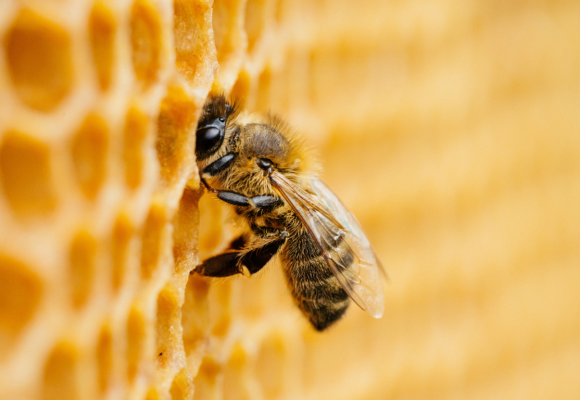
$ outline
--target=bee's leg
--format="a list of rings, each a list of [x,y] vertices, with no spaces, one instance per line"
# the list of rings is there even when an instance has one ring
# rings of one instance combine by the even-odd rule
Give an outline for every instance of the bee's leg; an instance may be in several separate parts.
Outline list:
[[[228,191],[217,191],[217,197],[221,200],[227,203],[237,206],[250,206],[250,202],[246,196],[234,192]]]
[[[258,196],[254,196],[249,199],[249,203],[255,208],[259,208],[272,210],[283,205],[283,201],[279,198],[273,195],[260,195]]]
[[[247,242],[246,236],[242,234],[242,235],[239,236],[232,240],[229,246],[229,250],[240,250],[246,246]]]
[[[261,270],[278,252],[287,239],[287,232],[281,231],[280,238],[272,241],[261,247],[252,250],[244,254],[241,259],[241,264],[248,269],[249,274],[254,274]]]
[[[215,193],[217,193],[217,197],[223,201],[230,204],[243,207],[252,205],[251,207],[271,210],[283,205],[283,201],[275,196],[271,195],[264,195],[256,196],[249,198],[236,192],[219,190],[214,190]]]
[[[227,153],[227,154],[205,167],[201,172],[201,178],[207,178],[211,177],[215,175],[230,165],[234,161],[235,157],[235,153]]]
[[[251,275],[261,270],[277,253],[286,240],[287,233],[282,231],[278,238],[269,242],[262,246],[245,252],[239,251],[230,251],[210,258],[204,261],[203,264],[198,266],[194,271],[202,275],[210,277],[225,277],[241,273],[245,275]]]
[[[225,277],[237,274],[242,272],[237,264],[242,252],[237,251],[230,251],[210,258],[206,260],[200,265],[193,270],[203,276],[214,277]]]

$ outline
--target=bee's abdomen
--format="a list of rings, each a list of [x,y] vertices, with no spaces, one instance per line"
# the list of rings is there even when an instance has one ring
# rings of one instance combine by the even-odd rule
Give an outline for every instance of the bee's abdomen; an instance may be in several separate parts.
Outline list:
[[[298,306],[316,329],[322,331],[342,316],[346,310],[350,302],[348,295],[342,288],[310,236],[305,231],[290,237],[283,253],[283,258],[285,265],[285,274],[293,296]],[[338,248],[345,263],[351,265],[353,258],[347,247],[342,247],[339,242]]]

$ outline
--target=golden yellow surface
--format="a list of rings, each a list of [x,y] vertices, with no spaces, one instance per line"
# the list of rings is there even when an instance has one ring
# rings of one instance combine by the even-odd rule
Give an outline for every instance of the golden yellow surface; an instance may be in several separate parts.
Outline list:
[[[0,400],[193,399],[377,400],[388,399],[580,399],[580,3],[574,1],[521,2],[442,0],[429,1],[265,0],[97,0],[9,0],[0,2]],[[344,319],[322,334],[313,331],[293,305],[278,265],[272,264],[256,277],[209,281],[188,274],[200,260],[223,250],[236,231],[227,207],[199,190],[193,145],[197,118],[210,88],[244,98],[248,110],[282,113],[320,154],[326,181],[361,221],[389,273],[384,318],[375,321],[353,305]]]

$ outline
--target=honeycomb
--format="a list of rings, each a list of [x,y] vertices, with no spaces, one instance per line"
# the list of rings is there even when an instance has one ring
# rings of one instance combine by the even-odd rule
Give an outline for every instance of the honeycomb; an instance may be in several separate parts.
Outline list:
[[[524,2],[444,0],[423,1],[271,0],[7,0],[0,5],[0,400],[354,399],[580,399],[580,120],[578,112],[580,101],[580,3],[567,0]],[[193,148],[197,117],[210,90],[244,99],[248,111],[274,110],[285,116],[320,153],[325,179],[361,221],[389,273],[384,318],[376,321],[352,306],[345,318],[323,334],[312,331],[292,303],[279,267],[275,264],[250,279],[207,280],[189,273],[201,260],[224,250],[237,231],[229,209],[200,190]]]

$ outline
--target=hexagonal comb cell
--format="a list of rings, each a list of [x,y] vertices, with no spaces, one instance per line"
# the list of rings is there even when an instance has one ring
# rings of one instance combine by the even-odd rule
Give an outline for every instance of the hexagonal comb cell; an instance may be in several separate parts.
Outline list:
[[[170,388],[171,400],[179,400],[192,399],[194,390],[193,383],[193,379],[191,374],[187,368],[183,368],[175,377]]]
[[[265,6],[266,0],[248,0],[246,5],[245,20],[245,30],[247,34],[248,42],[248,53],[252,52],[258,41],[261,37],[264,29],[265,19]]]
[[[137,188],[141,183],[143,179],[144,156],[144,143],[148,133],[149,125],[149,118],[145,115],[135,108],[130,108],[127,114],[124,133],[124,141],[123,156],[125,163],[125,179],[128,186],[133,189]]]
[[[185,291],[184,302],[181,313],[182,315],[181,325],[183,329],[183,335],[182,335],[185,354],[189,356],[196,353],[203,344],[208,334],[209,322],[209,317],[207,297],[210,285],[208,281],[192,273],[189,277]]]
[[[32,318],[37,308],[42,297],[43,287],[41,280],[31,269],[24,264],[10,257],[0,254],[0,360],[9,354],[9,350],[17,340],[21,332],[26,325]]]
[[[135,307],[133,307],[130,312],[127,323],[127,374],[130,382],[133,382],[137,374],[144,371],[148,346],[149,332],[145,318],[141,310]]]
[[[109,326],[104,326],[101,330],[98,340],[96,357],[98,370],[98,387],[100,394],[105,393],[109,386],[112,379],[113,365],[113,335]]]
[[[170,184],[179,179],[184,177],[184,173],[188,172],[184,166],[193,164],[194,154],[193,141],[194,137],[193,130],[197,114],[197,107],[181,88],[174,87],[170,87],[168,95],[162,102],[158,120],[158,134],[156,142],[156,148],[161,170],[161,177],[166,184]]]
[[[212,399],[219,398],[216,393],[219,390],[217,386],[218,382],[218,378],[222,372],[220,364],[212,357],[206,355],[201,362],[198,373],[195,377],[194,382],[194,387],[195,389],[193,399],[198,400]]]
[[[42,400],[81,400],[77,379],[77,371],[79,360],[78,350],[72,345],[68,343],[61,343],[56,346],[51,353],[45,366],[44,375],[44,386],[42,392]]]
[[[133,66],[136,75],[138,79],[148,86],[156,81],[158,72],[160,68],[160,62],[162,44],[161,41],[161,27],[158,15],[155,9],[149,2],[142,0],[138,0],[132,5],[130,22]]]
[[[117,219],[113,228],[111,247],[112,259],[112,286],[114,291],[118,291],[124,283],[127,277],[127,273],[128,254],[130,242],[133,235],[133,227],[129,218],[125,215],[121,215]]]
[[[97,241],[87,232],[81,230],[74,238],[71,244],[69,253],[70,267],[69,274],[71,283],[72,297],[72,302],[74,307],[79,308],[83,306],[91,294],[92,285],[94,280],[95,270],[95,258],[97,247]]]
[[[54,191],[51,184],[50,153],[48,146],[37,140],[18,132],[9,131],[0,145],[0,179],[7,199],[15,213],[22,217],[49,213],[56,207],[56,201]]]
[[[174,36],[176,55],[176,64],[177,68],[183,77],[192,85],[196,87],[207,83],[209,85],[213,79],[213,73],[217,67],[215,46],[207,44],[212,42],[212,35],[213,31],[208,18],[212,11],[209,2],[203,1],[181,0],[174,0]]]
[[[162,400],[162,398],[156,388],[153,387],[148,390],[146,395],[145,400]]]
[[[246,99],[250,91],[252,77],[250,76],[249,72],[244,69],[242,69],[239,74],[235,83],[231,91],[231,97],[238,99]]]
[[[165,358],[163,359],[171,358],[173,353],[180,349],[176,347],[181,340],[179,336],[181,333],[181,312],[177,296],[175,289],[168,285],[160,292],[157,301],[157,318],[156,322],[157,354],[162,354]]]
[[[239,343],[233,346],[232,352],[223,372],[223,400],[251,400],[251,394],[244,378],[244,371],[247,367],[248,359],[248,355],[245,349]]]
[[[28,10],[24,10],[18,16],[4,38],[4,44],[8,69],[13,85],[20,99],[28,106],[41,111],[49,111],[56,107],[72,88],[73,82],[73,68],[71,58],[71,43],[67,32],[62,28],[51,21]]]
[[[72,144],[72,155],[77,179],[83,192],[87,198],[92,199],[95,197],[105,178],[106,167],[106,157],[108,149],[108,138],[109,132],[107,126],[101,117],[91,113],[85,120],[73,139]]]
[[[256,360],[256,376],[260,381],[265,398],[279,398],[283,391],[285,374],[283,362],[289,357],[286,353],[284,343],[280,337],[276,336],[269,336],[262,344]]]
[[[272,77],[272,72],[270,68],[266,67],[260,74],[258,78],[257,88],[256,93],[256,101],[255,105],[256,109],[262,111],[266,111],[272,107],[271,95]]]
[[[215,0],[213,4],[213,23],[214,39],[220,71],[220,75],[235,70],[241,61],[245,47],[245,39],[243,29],[243,21],[241,17],[245,5],[245,1],[239,0]]]
[[[186,189],[183,193],[180,201],[178,210],[174,217],[173,222],[174,227],[173,236],[173,255],[176,273],[188,273],[195,268],[195,266],[198,261],[197,255],[198,251],[198,229],[200,217],[199,216],[198,203],[200,194],[194,190]]]
[[[147,279],[151,277],[156,269],[159,263],[164,244],[163,241],[163,234],[166,227],[167,217],[166,213],[163,207],[158,205],[153,205],[150,210],[144,225],[142,239],[141,262],[141,274],[143,278]]]
[[[114,56],[114,43],[117,26],[113,15],[110,10],[100,3],[96,3],[93,8],[89,17],[89,35],[93,57],[96,68],[100,88],[104,90],[108,89],[111,83],[113,66],[115,61]]]

